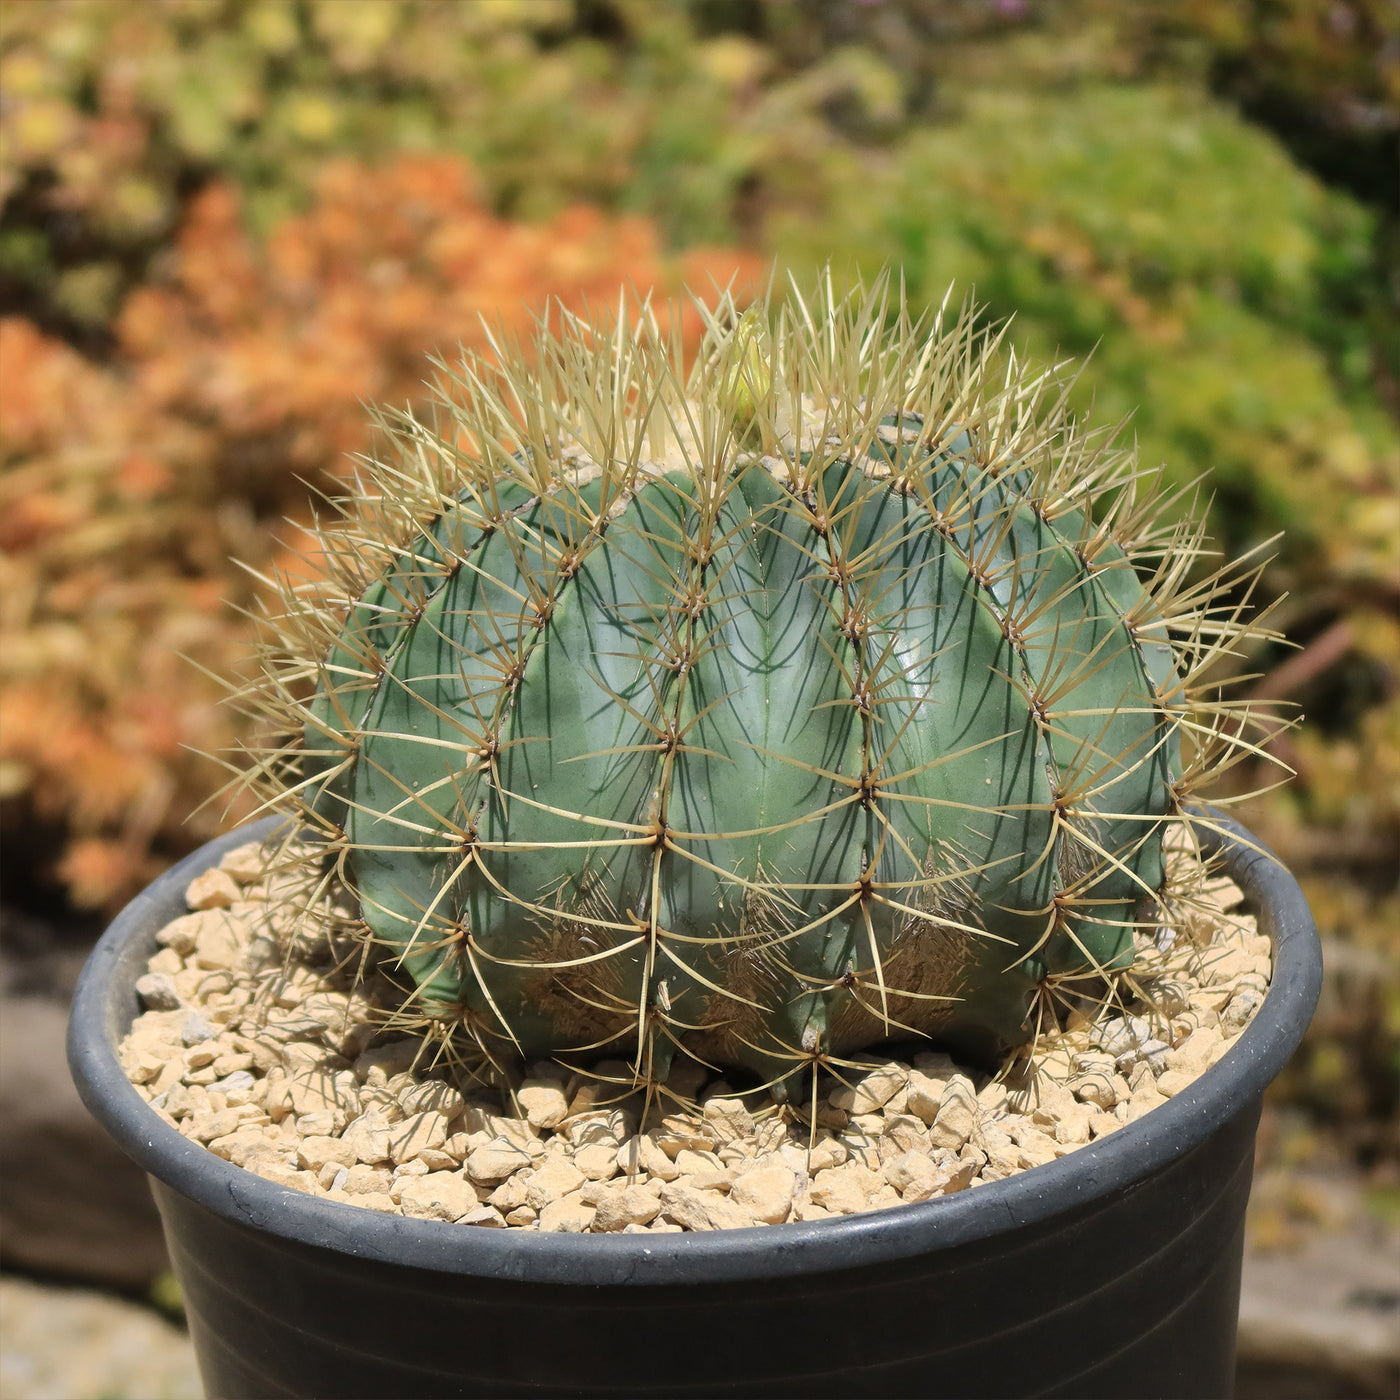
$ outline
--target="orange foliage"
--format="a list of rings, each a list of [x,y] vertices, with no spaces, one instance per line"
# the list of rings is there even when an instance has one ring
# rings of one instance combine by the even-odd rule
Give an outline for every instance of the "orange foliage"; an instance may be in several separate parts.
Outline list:
[[[221,781],[218,766],[186,749],[220,750],[235,738],[238,719],[218,704],[221,688],[178,654],[227,677],[245,665],[247,630],[235,608],[248,604],[252,585],[230,556],[264,568],[277,549],[274,531],[308,508],[304,480],[327,480],[344,456],[369,446],[364,400],[402,402],[422,396],[426,351],[482,343],[479,315],[519,331],[550,296],[572,306],[615,302],[620,286],[665,292],[758,278],[756,258],[724,249],[665,256],[649,223],[575,207],[536,227],[500,220],[482,206],[469,167],[451,157],[413,157],[378,172],[344,161],[324,170],[313,209],[281,224],[261,249],[244,233],[236,192],[216,183],[196,198],[165,281],[133,292],[118,318],[119,349],[112,367],[96,367],[18,318],[0,321],[0,406],[6,472],[0,480],[0,789],[7,826],[37,817],[59,824],[69,840],[56,872],[79,904],[109,906],[221,822],[219,808],[190,816]],[[694,317],[683,326],[692,345],[701,328]]]

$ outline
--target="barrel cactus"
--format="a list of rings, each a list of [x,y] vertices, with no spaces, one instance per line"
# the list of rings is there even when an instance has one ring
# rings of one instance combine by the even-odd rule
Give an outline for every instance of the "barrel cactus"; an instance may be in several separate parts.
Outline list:
[[[321,531],[321,578],[285,588],[259,700],[290,739],[258,762],[258,777],[324,844],[324,858],[409,986],[405,1015],[470,1062],[550,1055],[579,1064],[622,1055],[639,1082],[659,1082],[678,1049],[712,1065],[747,1069],[782,1098],[794,1076],[884,1041],[929,1037],[984,1057],[1023,1043],[1072,996],[1111,997],[1145,924],[1161,923],[1165,834],[1190,824],[1187,796],[1247,742],[1226,706],[1199,685],[1203,668],[1242,637],[1240,571],[1199,583],[1200,529],[1132,454],[1072,419],[1063,372],[1028,372],[971,310],[919,318],[884,278],[870,288],[779,297],[741,314],[728,298],[707,310],[703,350],[688,366],[671,316],[633,307],[597,324],[559,312],[529,343],[441,364],[431,412],[379,414],[389,451],[362,465],[339,522]]]

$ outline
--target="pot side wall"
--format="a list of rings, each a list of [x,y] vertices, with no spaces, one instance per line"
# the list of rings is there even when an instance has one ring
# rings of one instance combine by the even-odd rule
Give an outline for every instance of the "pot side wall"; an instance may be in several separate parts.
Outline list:
[[[1225,1396],[1232,1385],[1244,1218],[1251,1176],[1257,1104],[1159,1176],[1102,1204],[1068,1212],[1050,1227],[879,1265],[776,1279],[687,1285],[682,1268],[672,1284],[641,1287],[527,1283],[401,1268],[284,1240],[225,1220],[157,1182],[155,1190],[210,1396],[899,1396]]]
[[[115,1049],[138,1010],[134,987],[162,924],[182,910],[184,885],[233,846],[266,834],[270,821],[211,842],[157,882],[122,913],[93,955],[74,1003],[69,1059],[86,1103],[151,1177],[208,1392],[212,1397],[913,1395],[1227,1396],[1232,1382],[1244,1220],[1262,1092],[1302,1037],[1321,983],[1316,934],[1295,883],[1241,831],[1227,848],[1231,872],[1253,897],[1276,950],[1275,981],[1264,1007],[1231,1053],[1185,1093],[1107,1138],[1047,1166],[948,1198],[838,1220],[697,1235],[554,1236],[399,1219],[311,1198],[232,1167],[160,1122],[120,1072]]]

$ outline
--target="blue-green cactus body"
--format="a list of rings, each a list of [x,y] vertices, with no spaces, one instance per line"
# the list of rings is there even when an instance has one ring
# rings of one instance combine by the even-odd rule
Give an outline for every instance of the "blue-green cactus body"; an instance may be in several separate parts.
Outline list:
[[[487,499],[471,485],[366,589],[326,659],[305,728],[309,810],[343,835],[348,873],[376,938],[401,952],[424,1007],[530,1055],[630,1050],[659,1067],[676,1046],[777,1079],[812,1059],[918,1031],[986,1050],[1026,1039],[1032,1002],[1047,980],[1104,974],[1131,961],[1136,905],[1162,884],[1161,821],[1174,808],[1178,760],[1170,651],[1130,558],[1076,503],[1014,459],[1001,466],[965,431],[933,451],[920,440],[920,418],[890,418],[862,455],[739,457],[722,473],[639,473],[619,492],[606,476],[555,477],[540,494],[513,479]]]

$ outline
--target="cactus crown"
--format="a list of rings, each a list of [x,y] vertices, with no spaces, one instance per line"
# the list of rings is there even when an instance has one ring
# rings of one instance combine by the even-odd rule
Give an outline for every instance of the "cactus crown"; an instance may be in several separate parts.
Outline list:
[[[1198,581],[1203,531],[1133,454],[1073,420],[1062,370],[1029,372],[970,308],[917,317],[887,277],[838,295],[828,277],[814,295],[700,309],[708,330],[688,365],[676,314],[627,305],[598,325],[557,309],[524,347],[495,340],[487,354],[440,362],[432,413],[380,412],[391,452],[361,463],[338,522],[319,531],[319,577],[281,586],[253,699],[285,737],[253,757],[267,799],[322,834],[328,870],[356,896],[367,937],[387,950],[410,988],[402,1016],[470,1065],[542,1053],[586,1063],[625,1053],[638,1081],[659,1082],[678,1047],[711,1064],[747,1067],[782,1095],[789,1076],[885,1040],[929,1035],[987,1055],[1028,1040],[1045,1017],[1078,997],[1106,999],[1129,973],[1136,931],[1164,921],[1162,839],[1200,783],[1254,748],[1233,708],[1204,683],[1206,668],[1259,628],[1243,619],[1256,570],[1239,565]]]

